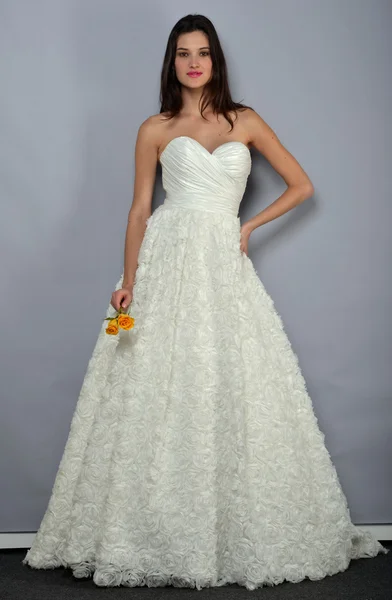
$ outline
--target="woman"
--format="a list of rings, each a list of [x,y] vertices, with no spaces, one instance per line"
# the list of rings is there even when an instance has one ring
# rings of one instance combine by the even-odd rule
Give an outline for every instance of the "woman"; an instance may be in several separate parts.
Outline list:
[[[308,176],[261,117],[253,109],[231,101],[224,57],[213,23],[201,15],[187,15],[176,24],[169,37],[162,73],[160,114],[152,116],[141,125],[137,136],[134,194],[125,241],[124,270],[112,296],[107,315],[128,306],[136,326],[118,336],[108,336],[103,325],[86,374],[46,513],[24,562],[35,568],[70,567],[76,577],[92,577],[97,585],[205,587],[237,582],[250,590],[288,580],[319,579],[346,569],[353,558],[374,556],[387,550],[369,533],[355,527],[316,418],[296,356],[285,333],[281,319],[247,255],[249,235],[255,228],[280,216],[312,195],[314,189]],[[251,168],[250,145],[261,152],[287,183],[287,190],[273,204],[240,226],[238,210]],[[158,159],[161,166],[166,199],[151,216],[151,200]]]

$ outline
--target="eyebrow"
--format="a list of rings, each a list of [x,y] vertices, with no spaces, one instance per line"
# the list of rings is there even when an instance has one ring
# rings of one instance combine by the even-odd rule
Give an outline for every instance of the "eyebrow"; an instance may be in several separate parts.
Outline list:
[[[179,47],[175,50],[190,50],[187,48],[183,47]],[[205,49],[209,49],[209,46],[203,46],[205,47],[200,47],[199,50]]]

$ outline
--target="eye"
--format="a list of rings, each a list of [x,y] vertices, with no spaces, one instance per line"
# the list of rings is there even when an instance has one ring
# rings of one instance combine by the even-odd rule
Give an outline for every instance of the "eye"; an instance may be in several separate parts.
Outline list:
[[[184,51],[180,51],[178,54],[178,56],[183,57],[188,55],[188,53]],[[208,51],[201,51],[201,53],[200,54],[204,56],[209,56],[210,54],[210,52]]]

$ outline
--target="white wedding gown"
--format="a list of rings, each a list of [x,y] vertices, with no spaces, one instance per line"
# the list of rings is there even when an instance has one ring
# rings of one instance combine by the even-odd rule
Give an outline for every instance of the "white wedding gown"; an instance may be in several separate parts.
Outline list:
[[[388,552],[370,533],[352,524],[347,503],[317,421],[298,362],[273,303],[260,280],[249,257],[241,252],[238,210],[252,165],[249,149],[239,141],[226,142],[211,153],[192,137],[178,136],[167,145],[160,158],[166,199],[149,218],[140,250],[130,314],[136,319],[134,329],[113,336],[106,334],[104,321],[88,366],[46,512],[31,547],[22,562],[34,568],[70,567],[75,577],[92,577],[97,586],[172,586],[201,588],[235,582],[251,590],[266,585],[320,578],[345,570],[352,559]],[[107,317],[116,312],[109,305]],[[122,275],[115,288],[121,288]]]

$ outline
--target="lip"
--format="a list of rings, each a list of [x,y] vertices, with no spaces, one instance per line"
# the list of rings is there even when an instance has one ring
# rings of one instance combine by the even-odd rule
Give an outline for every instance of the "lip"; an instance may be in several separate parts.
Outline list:
[[[192,71],[191,71],[187,73],[187,75],[193,78],[196,78],[202,75],[202,72]]]

